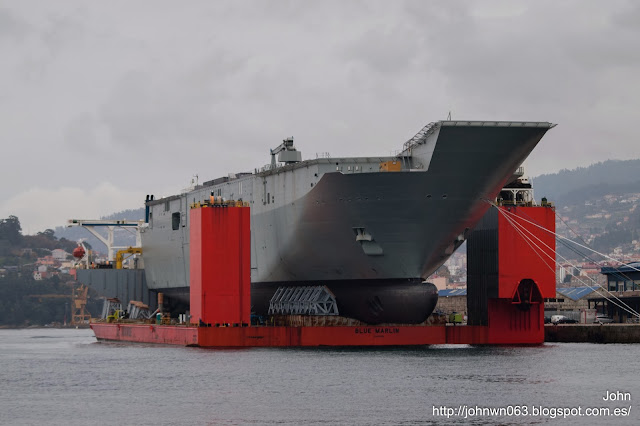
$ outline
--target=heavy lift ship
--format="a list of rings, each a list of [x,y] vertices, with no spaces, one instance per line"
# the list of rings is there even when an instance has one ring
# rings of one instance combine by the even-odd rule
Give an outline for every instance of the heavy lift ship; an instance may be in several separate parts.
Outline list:
[[[368,346],[395,346],[441,344],[540,344],[544,342],[544,298],[555,296],[555,270],[547,259],[555,253],[555,216],[552,204],[533,205],[529,184],[519,184],[502,191],[497,201],[468,236],[468,325],[436,325],[426,321],[419,325],[391,324],[370,325],[339,315],[334,295],[323,287],[302,288],[295,291],[284,289],[273,296],[269,309],[270,315],[262,325],[251,321],[250,244],[250,206],[241,202],[223,202],[214,196],[190,206],[190,313],[182,324],[168,324],[160,301],[157,317],[146,321],[111,318],[111,322],[95,321],[90,324],[98,340],[208,347]]]

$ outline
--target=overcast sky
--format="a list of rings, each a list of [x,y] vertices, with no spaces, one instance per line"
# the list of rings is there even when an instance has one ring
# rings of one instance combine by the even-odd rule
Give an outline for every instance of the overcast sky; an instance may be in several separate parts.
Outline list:
[[[112,1],[107,2],[0,0],[0,218],[17,214],[26,234],[65,224],[67,218],[94,218],[124,209],[141,207],[145,194],[170,195],[187,186],[195,173],[203,182],[232,172],[249,171],[270,161],[269,150],[291,135],[306,159],[326,151],[335,156],[389,155],[428,122],[446,118],[450,110],[454,119],[548,121],[560,124],[546,135],[525,165],[532,176],[610,159],[640,158],[638,123],[640,113],[640,1],[407,1]]]

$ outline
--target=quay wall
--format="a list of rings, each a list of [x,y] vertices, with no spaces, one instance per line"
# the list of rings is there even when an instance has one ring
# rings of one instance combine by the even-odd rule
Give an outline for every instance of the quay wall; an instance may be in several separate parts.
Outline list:
[[[640,343],[640,324],[560,324],[558,325],[545,325],[545,342],[563,342],[567,343],[571,342],[582,343]]]

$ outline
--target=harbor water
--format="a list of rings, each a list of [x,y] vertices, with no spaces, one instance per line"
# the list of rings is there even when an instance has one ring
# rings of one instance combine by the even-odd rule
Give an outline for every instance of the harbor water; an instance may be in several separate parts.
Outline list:
[[[121,425],[245,425],[344,425],[499,424],[640,424],[640,383],[640,345],[557,344],[529,347],[434,346],[414,348],[229,349],[225,350],[108,343],[98,343],[90,329],[23,329],[0,331],[0,425],[83,425],[98,424]]]

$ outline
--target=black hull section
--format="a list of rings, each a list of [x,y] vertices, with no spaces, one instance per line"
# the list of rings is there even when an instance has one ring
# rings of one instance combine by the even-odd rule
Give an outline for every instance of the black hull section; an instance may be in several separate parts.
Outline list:
[[[418,324],[424,322],[434,310],[438,299],[438,293],[436,287],[430,283],[423,283],[419,280],[351,280],[347,281],[336,281],[328,283],[308,282],[258,283],[252,284],[252,306],[257,315],[268,315],[269,302],[278,287],[325,285],[333,292],[337,300],[340,316],[352,318],[371,324],[389,323],[402,324]]]
[[[269,307],[269,302],[278,287],[292,287],[326,285],[335,295],[338,305],[340,316],[352,318],[371,324],[389,323],[402,324],[418,324],[424,322],[434,310],[438,299],[437,287],[430,283],[424,283],[419,280],[347,280],[343,281],[333,281],[329,283],[309,282],[252,283],[251,290],[252,309],[256,314],[267,316]],[[176,287],[163,290],[165,297],[165,302],[171,310],[186,311],[189,306],[189,287]]]

